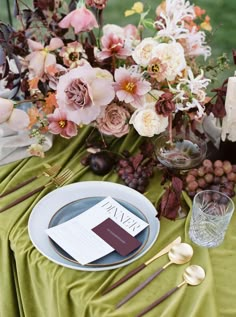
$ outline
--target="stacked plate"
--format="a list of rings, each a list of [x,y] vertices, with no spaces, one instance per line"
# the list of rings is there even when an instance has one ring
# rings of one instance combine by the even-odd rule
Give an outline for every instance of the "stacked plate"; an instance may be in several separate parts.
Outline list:
[[[140,193],[126,186],[110,182],[87,181],[64,186],[53,191],[40,200],[31,213],[28,225],[28,229],[30,238],[35,247],[46,257],[50,260],[60,265],[77,270],[92,271],[97,271],[113,269],[126,265],[136,260],[142,256],[152,247],[158,236],[160,227],[160,223],[156,216],[156,210],[151,202]],[[121,256],[115,251],[100,259],[86,265],[82,265],[75,260],[47,236],[46,229],[60,224],[71,219],[84,212],[88,209],[96,204],[107,196],[110,196],[123,206],[150,225],[135,237],[142,243],[140,247],[125,257]]]

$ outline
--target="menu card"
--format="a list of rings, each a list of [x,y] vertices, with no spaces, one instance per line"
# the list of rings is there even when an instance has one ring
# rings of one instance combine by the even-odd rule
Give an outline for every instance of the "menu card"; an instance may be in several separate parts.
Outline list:
[[[129,252],[138,247],[140,244],[136,238],[132,238],[142,231],[148,224],[128,210],[116,201],[110,197],[106,198],[84,212],[68,221],[48,229],[46,231],[50,238],[52,239],[69,254],[82,265],[92,262],[116,250],[121,254],[125,255]],[[125,232],[128,234],[123,234]]]

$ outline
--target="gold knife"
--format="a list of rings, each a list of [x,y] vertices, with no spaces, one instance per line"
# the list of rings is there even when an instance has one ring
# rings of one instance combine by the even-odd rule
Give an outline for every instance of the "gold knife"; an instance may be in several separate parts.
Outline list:
[[[164,248],[150,259],[143,263],[139,266],[131,271],[115,283],[102,292],[102,295],[104,295],[108,293],[126,281],[133,276],[139,272],[147,266],[152,262],[163,255],[169,252],[169,251],[172,247],[174,245],[181,243],[181,238],[180,236],[178,237]]]

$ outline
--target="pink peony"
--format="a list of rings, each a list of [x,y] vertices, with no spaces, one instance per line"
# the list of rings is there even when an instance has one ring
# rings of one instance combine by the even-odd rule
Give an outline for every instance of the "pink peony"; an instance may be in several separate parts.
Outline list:
[[[33,52],[26,56],[26,61],[30,62],[29,63],[28,67],[31,75],[31,79],[36,77],[42,80],[43,77],[46,72],[47,74],[47,69],[49,66],[56,65],[56,56],[49,52],[55,50],[63,46],[63,43],[61,39],[57,38],[52,38],[48,46],[44,47],[41,43],[28,39],[28,44],[30,49]]]
[[[129,124],[128,122],[130,118],[130,114],[128,110],[125,108],[114,103],[112,103],[106,107],[104,112],[97,120],[97,127],[101,133],[103,133],[107,135],[113,135],[117,137],[121,137],[129,132]]]
[[[113,85],[113,80],[111,75],[108,71],[97,68],[93,68],[88,64],[87,64],[71,70],[60,78],[57,87],[57,92],[56,96],[59,107],[67,112],[68,119],[78,124],[89,124],[97,118],[101,111],[101,107],[109,104],[115,96]]]
[[[142,106],[142,97],[151,90],[151,84],[145,80],[143,79],[141,74],[137,72],[132,72],[125,68],[121,68],[116,69],[115,74],[115,82],[114,86],[116,93],[116,95],[120,101],[124,101],[126,103],[131,103],[133,107],[138,107]]]
[[[81,7],[76,9],[71,12],[59,22],[59,27],[64,28],[74,27],[74,32],[77,33],[83,32],[87,32],[98,26],[96,19],[92,12],[89,10],[84,6]]]
[[[77,135],[77,127],[75,123],[67,119],[67,115],[66,112],[60,109],[56,108],[53,114],[48,115],[49,126],[48,127],[49,131],[54,134],[59,134],[63,137],[65,138],[69,138],[74,136]]]

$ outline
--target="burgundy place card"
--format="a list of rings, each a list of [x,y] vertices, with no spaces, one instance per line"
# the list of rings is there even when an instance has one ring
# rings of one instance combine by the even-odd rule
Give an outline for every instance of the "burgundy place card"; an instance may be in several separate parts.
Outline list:
[[[135,238],[117,224],[110,218],[107,218],[107,219],[92,229],[93,233],[94,232],[107,243],[117,251],[120,255],[125,256],[137,248],[141,245],[141,242],[137,239]]]

